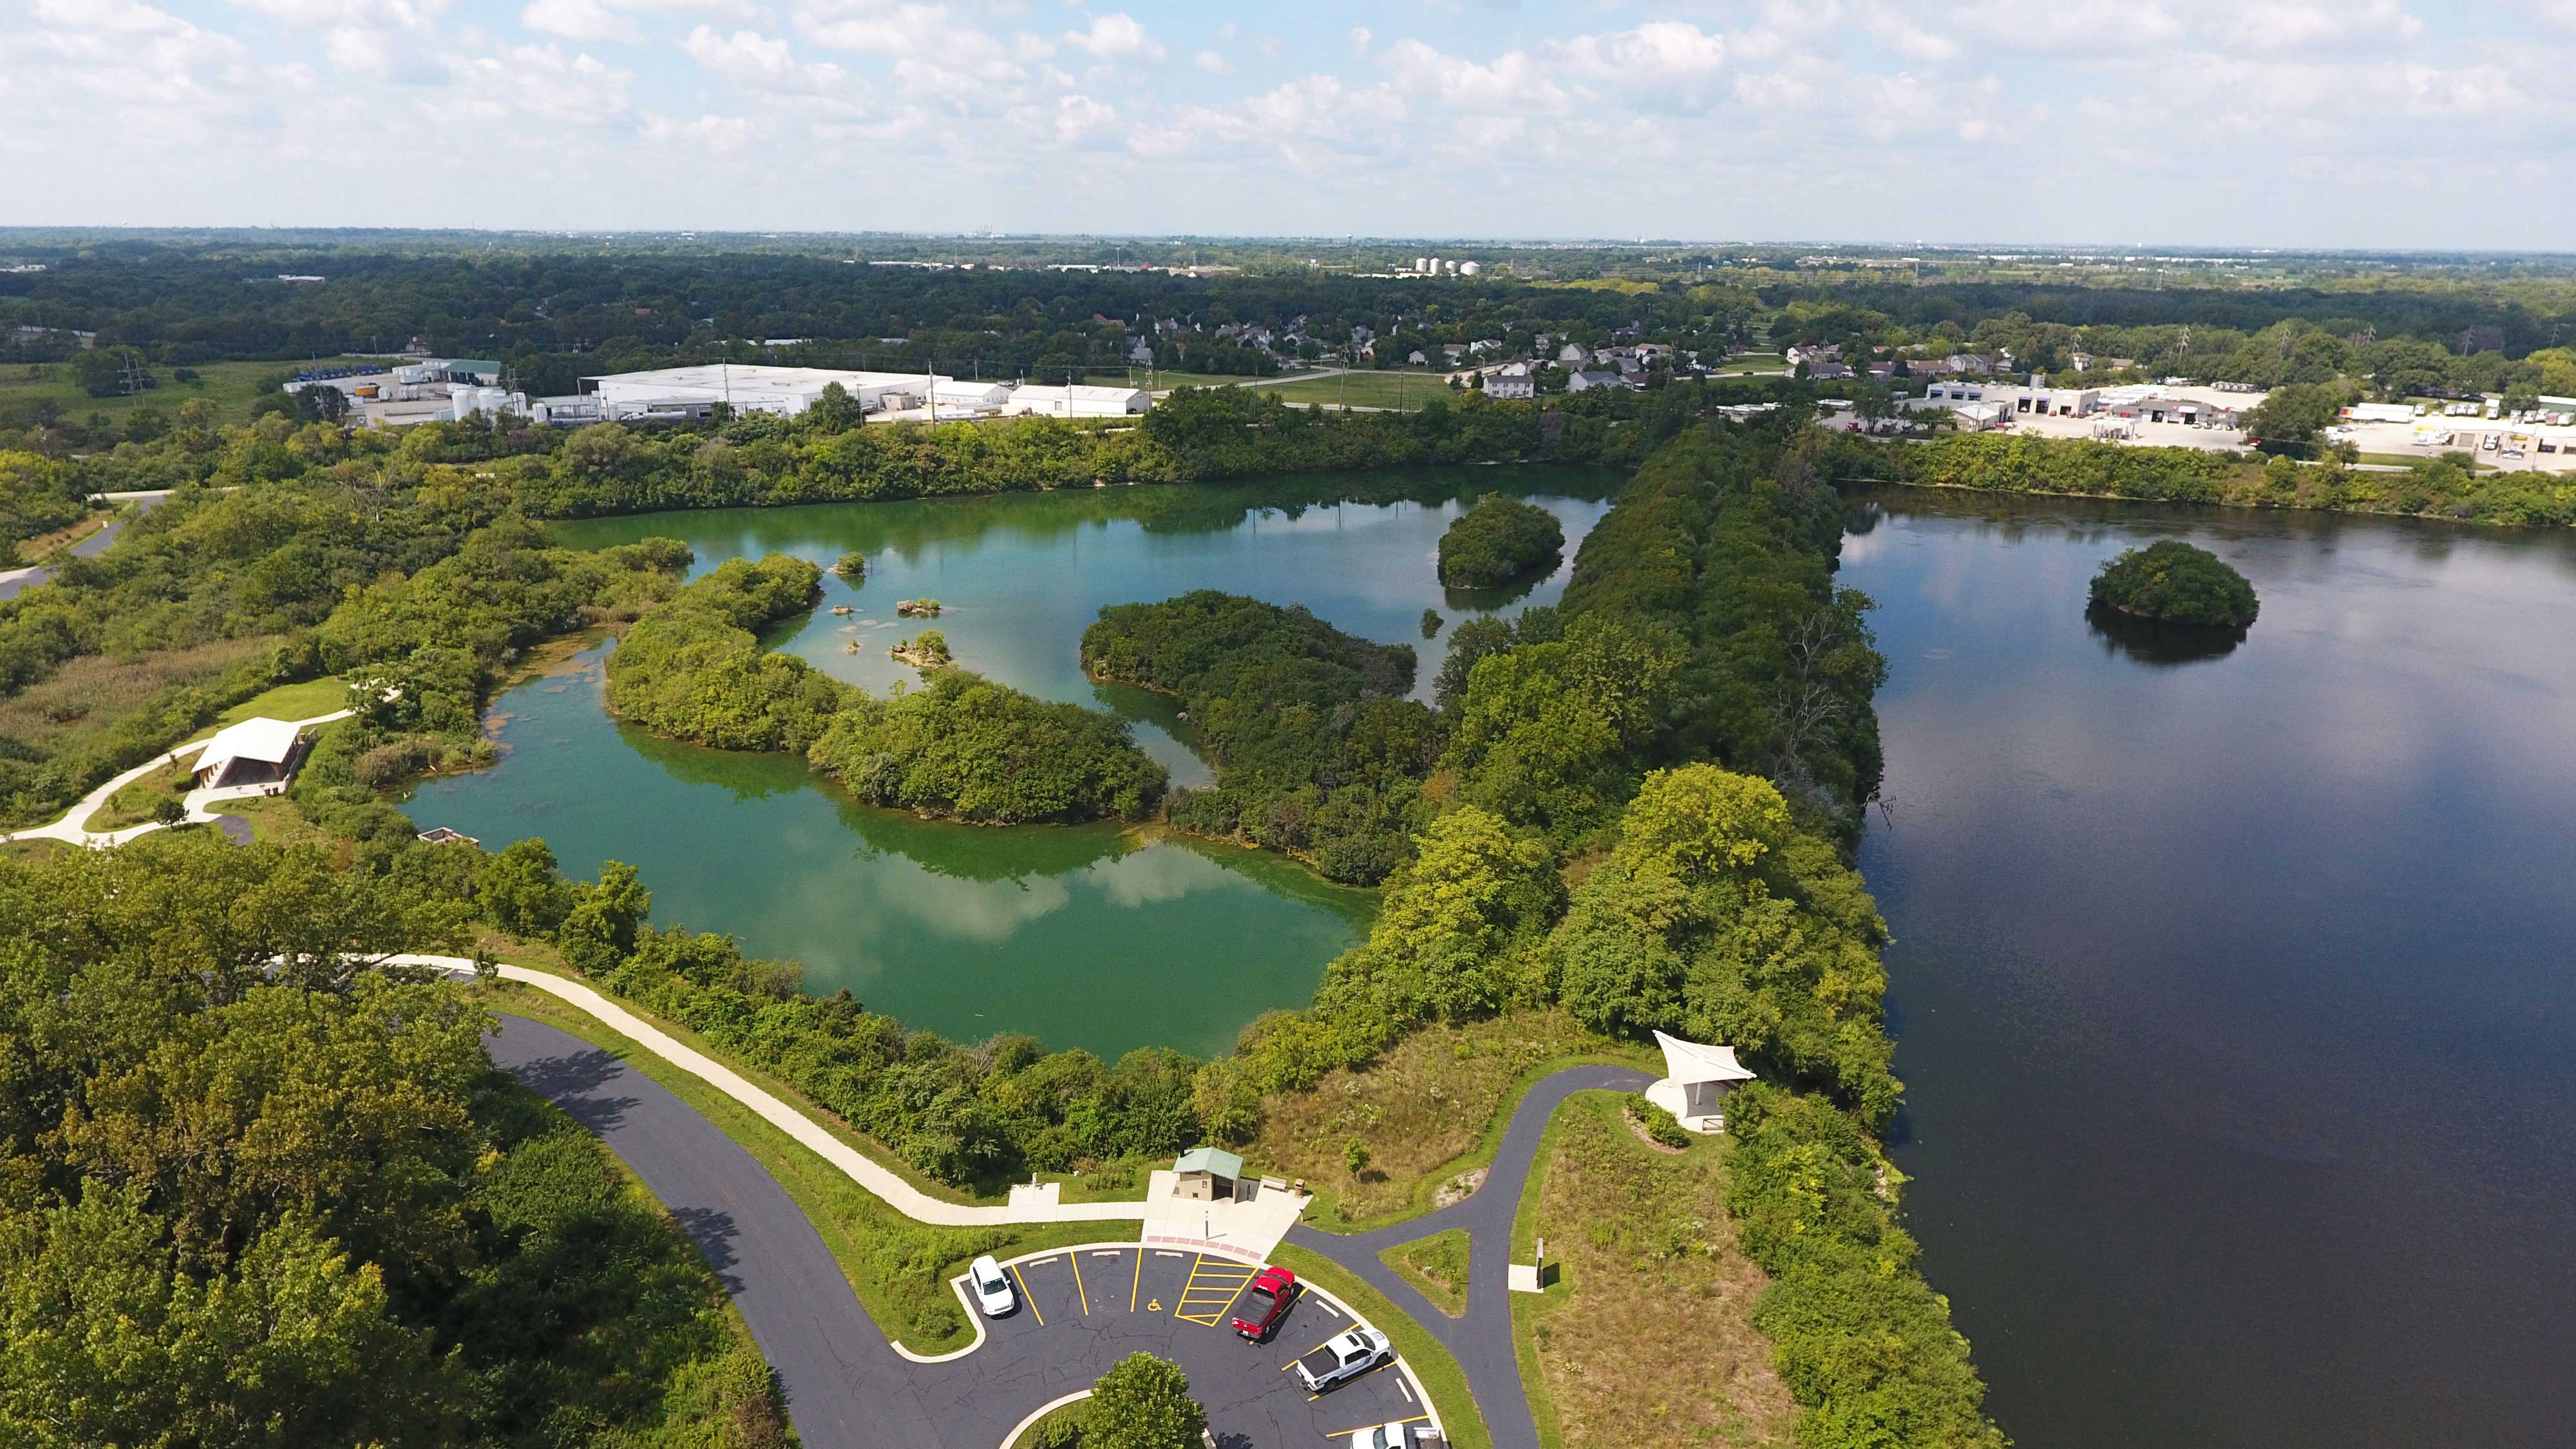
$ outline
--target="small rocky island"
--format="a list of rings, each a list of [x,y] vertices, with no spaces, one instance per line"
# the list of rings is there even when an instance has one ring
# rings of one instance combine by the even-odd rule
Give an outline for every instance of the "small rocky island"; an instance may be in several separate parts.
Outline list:
[[[941,630],[924,630],[917,636],[897,642],[890,650],[891,656],[898,661],[924,669],[947,668],[954,660]]]
[[[1564,535],[1558,520],[1542,507],[1490,493],[1451,524],[1438,544],[1438,579],[1451,588],[1493,588],[1534,573],[1552,572],[1562,558]]]
[[[2166,540],[2126,552],[2104,565],[2091,584],[2090,607],[2160,623],[2205,628],[2242,630],[2253,622],[2260,608],[2254,589],[2242,574],[2210,552],[2177,540]]]

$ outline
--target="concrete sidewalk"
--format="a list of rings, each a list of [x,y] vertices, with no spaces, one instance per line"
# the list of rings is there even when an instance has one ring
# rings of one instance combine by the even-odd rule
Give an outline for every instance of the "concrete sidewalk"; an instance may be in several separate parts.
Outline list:
[[[709,1083],[823,1158],[902,1214],[928,1224],[963,1227],[1055,1222],[1138,1222],[1148,1237],[1159,1229],[1173,1242],[1207,1243],[1222,1251],[1264,1259],[1296,1221],[1309,1199],[1297,1194],[1265,1191],[1250,1202],[1202,1203],[1173,1196],[1174,1173],[1155,1172],[1146,1200],[1062,1204],[1058,1184],[1014,1188],[1006,1205],[960,1204],[932,1196],[829,1132],[802,1111],[583,984],[549,973],[507,964],[496,967],[501,978],[538,989],[575,1006],[675,1066]],[[386,964],[421,966],[470,976],[475,963],[455,956],[407,954],[386,958]]]

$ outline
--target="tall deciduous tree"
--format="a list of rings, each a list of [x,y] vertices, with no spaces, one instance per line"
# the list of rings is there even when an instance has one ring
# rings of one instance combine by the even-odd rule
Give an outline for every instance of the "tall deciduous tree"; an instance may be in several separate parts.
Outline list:
[[[1174,1364],[1139,1351],[1120,1361],[1097,1382],[1085,1421],[1084,1443],[1087,1449],[1198,1449],[1208,1422],[1204,1408],[1188,1396],[1188,1379]]]

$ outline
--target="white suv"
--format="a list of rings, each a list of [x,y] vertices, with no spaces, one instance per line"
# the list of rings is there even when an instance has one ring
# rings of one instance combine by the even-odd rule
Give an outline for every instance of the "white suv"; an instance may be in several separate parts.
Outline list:
[[[975,1259],[970,1266],[968,1277],[981,1311],[988,1317],[997,1318],[1012,1312],[1016,1306],[1016,1299],[1009,1280],[993,1257],[986,1255]]]

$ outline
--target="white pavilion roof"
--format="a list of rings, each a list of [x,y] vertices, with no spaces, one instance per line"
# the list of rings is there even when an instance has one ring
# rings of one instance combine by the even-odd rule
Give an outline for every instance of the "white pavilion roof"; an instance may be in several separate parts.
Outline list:
[[[232,760],[244,759],[281,766],[291,755],[299,734],[297,723],[262,717],[255,717],[220,730],[205,746],[193,767],[196,772],[219,771]]]
[[[1755,1080],[1757,1075],[1737,1062],[1731,1046],[1702,1044],[1686,1041],[1657,1030],[1654,1034],[1665,1055],[1668,1078],[1678,1083],[1736,1081]]]

